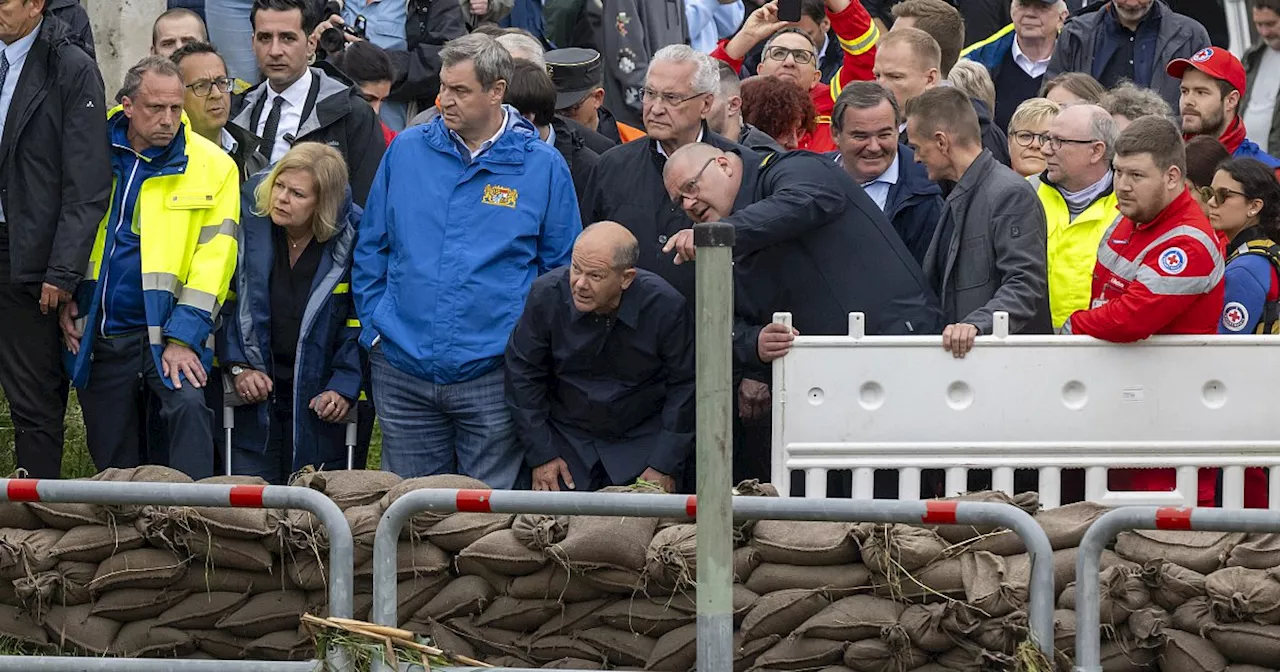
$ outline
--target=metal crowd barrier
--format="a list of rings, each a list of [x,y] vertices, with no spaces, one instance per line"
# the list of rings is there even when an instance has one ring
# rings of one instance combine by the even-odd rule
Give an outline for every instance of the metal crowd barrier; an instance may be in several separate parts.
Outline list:
[[[1029,588],[1029,627],[1031,639],[1052,660],[1053,651],[1054,576],[1051,545],[1045,533],[1028,513],[1006,504],[944,501],[911,501],[735,497],[732,504],[735,519],[895,523],[919,525],[997,525],[1011,529],[1024,541],[1032,560]],[[621,516],[696,519],[697,505],[695,496],[677,495],[434,489],[411,491],[386,509],[375,534],[372,620],[379,625],[397,627],[397,545],[403,527],[412,516],[421,512],[531,513],[557,515]],[[733,661],[729,659],[698,660],[699,672],[729,672]],[[705,641],[704,619],[698,618],[699,653],[713,643]],[[731,642],[722,642],[712,650],[732,652]],[[384,663],[375,661],[374,672],[387,669]]]
[[[153,483],[76,481],[21,479],[0,479],[0,502],[81,503],[85,504],[194,506],[234,508],[281,508],[304,509],[314,514],[326,528],[329,539],[329,610],[333,616],[351,618],[353,611],[353,541],[349,526],[340,508],[321,493],[307,488],[278,486]],[[0,672],[225,672],[310,672],[323,669],[323,661],[298,662],[178,660],[41,656],[0,656]],[[344,658],[340,652],[333,656],[339,664]]]
[[[1113,510],[1098,518],[1088,529],[1079,546],[1077,570],[1075,671],[1080,672],[1102,672],[1101,653],[1099,576],[1101,555],[1106,546],[1112,542],[1119,532],[1130,530],[1215,531],[1230,532],[1280,532],[1280,512],[1264,510],[1228,510],[1198,507],[1144,507],[1132,506]]]

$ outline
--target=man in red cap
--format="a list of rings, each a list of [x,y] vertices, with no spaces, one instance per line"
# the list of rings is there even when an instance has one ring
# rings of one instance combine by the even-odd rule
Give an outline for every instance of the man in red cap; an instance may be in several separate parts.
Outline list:
[[[1266,153],[1255,143],[1247,139],[1245,126],[1239,115],[1239,104],[1246,90],[1246,73],[1240,60],[1224,48],[1209,47],[1201,50],[1188,59],[1182,58],[1171,61],[1166,69],[1169,76],[1181,79],[1180,92],[1180,110],[1184,139],[1188,140],[1198,135],[1207,135],[1217,138],[1235,158],[1251,158],[1261,161],[1274,169],[1280,169],[1280,161]]]

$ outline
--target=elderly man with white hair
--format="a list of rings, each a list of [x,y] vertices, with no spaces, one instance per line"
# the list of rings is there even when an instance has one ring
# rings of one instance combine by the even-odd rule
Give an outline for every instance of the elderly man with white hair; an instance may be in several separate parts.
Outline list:
[[[994,113],[995,125],[1006,129],[1013,113],[1024,100],[1037,97],[1061,30],[1068,15],[1068,8],[1063,0],[1012,0],[1010,10],[1012,23],[995,34],[967,47],[962,53],[963,57],[985,66],[990,73],[997,95]]]

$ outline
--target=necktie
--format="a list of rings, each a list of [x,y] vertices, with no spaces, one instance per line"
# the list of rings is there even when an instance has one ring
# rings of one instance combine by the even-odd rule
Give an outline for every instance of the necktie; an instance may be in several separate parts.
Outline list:
[[[276,137],[281,115],[281,111],[284,100],[282,96],[276,96],[272,102],[272,106],[264,126],[262,147],[270,162],[274,163],[274,149],[276,141]]]
[[[3,88],[10,68],[10,64],[7,55],[4,51],[0,50],[0,92]]]

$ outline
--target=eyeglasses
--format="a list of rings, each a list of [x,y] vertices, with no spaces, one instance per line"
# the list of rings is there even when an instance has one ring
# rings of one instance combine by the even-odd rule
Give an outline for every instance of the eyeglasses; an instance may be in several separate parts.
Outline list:
[[[679,187],[677,195],[671,199],[677,208],[683,207],[683,202],[686,198],[691,199],[696,199],[700,191],[698,183],[700,179],[710,165],[716,161],[718,157],[713,157],[706,162],[694,177]]]
[[[1033,143],[1037,143],[1042,147],[1049,143],[1049,135],[1042,133],[1036,133],[1029,131],[1014,131],[1013,138],[1018,145],[1024,147],[1031,147]]]
[[[765,53],[766,58],[776,61],[785,61],[788,56],[791,56],[796,63],[801,65],[805,65],[813,63],[815,59],[814,53],[810,50],[798,49],[791,49],[779,46],[771,46]]]
[[[199,97],[205,97],[209,96],[215,87],[223,93],[231,93],[234,83],[230,78],[223,77],[212,80],[200,80],[184,87],[192,90],[195,95]]]
[[[1101,140],[1085,139],[1086,140],[1065,138],[1045,135],[1041,145],[1046,144],[1055,151],[1061,150],[1063,143],[1086,145],[1090,145],[1101,142]]]
[[[1220,205],[1224,204],[1232,195],[1236,195],[1247,198],[1247,195],[1242,192],[1224,188],[1216,188],[1208,186],[1203,186],[1198,190],[1204,201],[1207,204],[1215,202]]]
[[[680,94],[659,92],[646,87],[642,90],[642,94],[645,101],[653,102],[660,100],[668,107],[675,107],[700,96],[709,95],[708,93],[696,93],[682,97]]]

